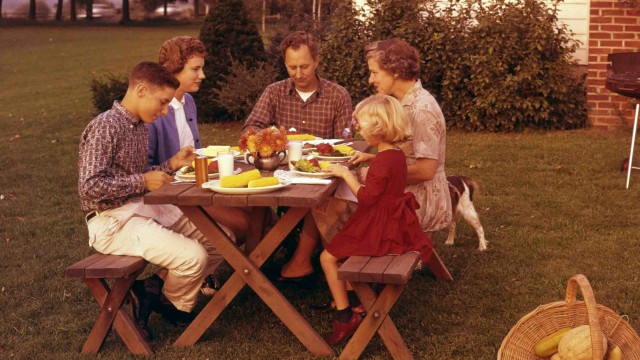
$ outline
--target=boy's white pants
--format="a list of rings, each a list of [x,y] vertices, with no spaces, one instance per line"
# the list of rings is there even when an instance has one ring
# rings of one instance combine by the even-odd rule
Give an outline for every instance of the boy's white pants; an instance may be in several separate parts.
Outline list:
[[[121,207],[105,211],[89,220],[88,225],[91,246],[96,250],[105,254],[139,256],[151,263],[168,270],[163,289],[164,296],[180,310],[190,312],[194,307],[204,279],[207,275],[212,274],[224,259],[217,251],[184,215],[180,216],[176,222],[170,227],[164,227],[151,218],[136,214],[124,213],[128,210]],[[230,234],[229,229],[224,229],[226,233]]]

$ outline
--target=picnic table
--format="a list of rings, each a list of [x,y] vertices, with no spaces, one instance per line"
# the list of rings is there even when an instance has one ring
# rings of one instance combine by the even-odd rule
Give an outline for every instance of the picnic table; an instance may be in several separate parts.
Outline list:
[[[260,268],[298,223],[309,211],[334,192],[339,182],[335,179],[328,185],[291,185],[270,193],[233,195],[216,193],[208,189],[197,188],[193,183],[168,184],[144,196],[145,204],[172,204],[178,206],[184,213],[215,247],[234,270],[232,275],[175,342],[174,346],[183,346],[192,345],[198,340],[245,285],[250,287],[311,353],[319,355],[335,356],[334,351],[291,304],[263,273]],[[208,214],[204,207],[217,206],[251,207],[252,219],[248,237],[261,239],[246,256]],[[277,206],[288,207],[287,211],[266,234],[262,234],[269,209]],[[359,150],[364,150],[366,142],[354,142],[353,147]],[[235,164],[248,170],[253,167],[242,163]]]

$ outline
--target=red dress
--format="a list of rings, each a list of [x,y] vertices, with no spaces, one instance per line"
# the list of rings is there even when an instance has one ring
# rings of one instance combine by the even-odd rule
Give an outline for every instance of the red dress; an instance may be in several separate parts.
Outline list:
[[[357,194],[358,202],[358,207],[341,230],[326,247],[327,251],[337,258],[345,258],[349,256],[380,256],[390,254],[401,254],[408,251],[416,251],[420,253],[423,262],[428,262],[433,252],[433,246],[430,238],[424,233],[416,216],[415,209],[420,207],[413,194],[404,192],[407,175],[407,167],[404,153],[400,150],[392,149],[379,152],[375,158],[371,161],[364,186],[360,187]]]

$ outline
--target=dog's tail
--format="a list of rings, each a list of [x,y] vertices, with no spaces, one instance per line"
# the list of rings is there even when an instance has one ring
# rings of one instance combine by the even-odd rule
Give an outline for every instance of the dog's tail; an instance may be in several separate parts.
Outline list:
[[[469,190],[469,198],[472,202],[474,194],[479,191],[479,187],[476,181],[469,177],[463,176],[447,176],[447,180],[449,183],[450,187],[455,188],[456,192],[461,195],[464,191],[464,185],[466,185]]]

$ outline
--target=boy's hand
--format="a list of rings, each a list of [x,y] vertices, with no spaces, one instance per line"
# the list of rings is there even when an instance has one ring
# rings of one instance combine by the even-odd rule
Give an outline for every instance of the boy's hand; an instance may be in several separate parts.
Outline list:
[[[185,166],[191,165],[194,160],[196,159],[197,155],[193,146],[186,146],[181,149],[169,160],[169,164],[172,170],[172,171],[176,171],[182,167]]]
[[[143,174],[144,177],[145,187],[147,190],[152,191],[162,186],[167,183],[171,182],[172,178],[169,175],[162,171],[150,171]]]

